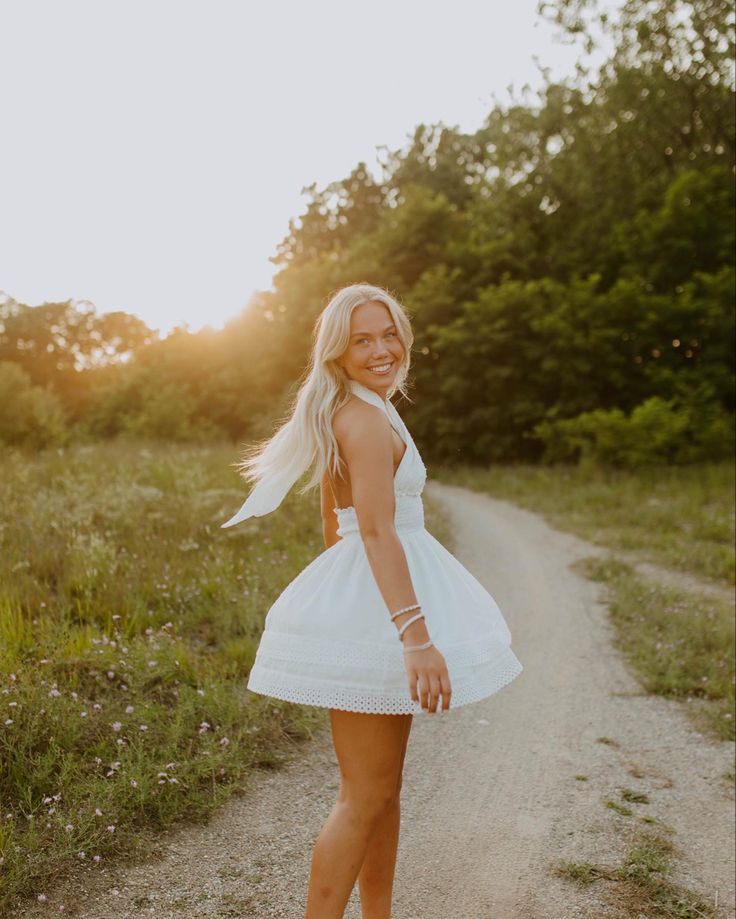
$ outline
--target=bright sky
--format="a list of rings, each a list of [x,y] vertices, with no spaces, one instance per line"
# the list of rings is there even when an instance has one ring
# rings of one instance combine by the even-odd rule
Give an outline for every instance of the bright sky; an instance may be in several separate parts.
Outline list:
[[[377,172],[376,147],[403,148],[417,123],[442,123],[470,131],[480,126],[495,97],[506,102],[509,83],[517,96],[526,82],[536,91],[543,81],[534,57],[557,78],[572,73],[578,50],[561,42],[536,12],[537,0],[372,0],[370,4],[348,0],[199,0],[127,0],[118,4],[89,0],[5,0],[0,7],[0,84],[0,291],[30,305],[60,300],[92,301],[100,314],[121,309],[138,315],[164,335],[177,323],[217,326],[243,309],[254,289],[269,289],[275,268],[268,260],[287,231],[289,220],[306,210],[302,187],[342,179],[361,159]]]

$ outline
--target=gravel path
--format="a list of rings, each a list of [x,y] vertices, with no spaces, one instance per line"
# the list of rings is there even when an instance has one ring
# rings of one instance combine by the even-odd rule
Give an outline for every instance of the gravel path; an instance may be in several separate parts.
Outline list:
[[[461,488],[429,481],[426,494],[446,511],[456,537],[456,555],[495,596],[512,630],[514,649],[526,670],[491,698],[439,717],[415,716],[406,762],[394,914],[397,919],[606,919],[621,916],[603,901],[602,881],[583,892],[550,872],[558,858],[619,865],[633,817],[621,817],[604,804],[609,799],[619,801],[623,786],[647,793],[649,804],[629,804],[638,815],[655,817],[671,827],[677,856],[674,880],[720,904],[718,917],[734,917],[734,794],[723,775],[733,763],[734,745],[711,741],[691,728],[678,703],[646,695],[611,644],[611,629],[601,602],[604,588],[577,575],[570,564],[599,550],[569,534],[557,532],[533,513]],[[337,766],[326,729],[280,772],[254,774],[245,793],[225,806],[208,824],[182,828],[164,837],[163,855],[136,867],[79,868],[43,907],[32,906],[22,913],[30,919],[59,912],[82,919],[127,919],[149,915],[179,919],[239,917],[302,919],[312,843],[332,805],[337,789]],[[359,919],[357,890],[346,912],[346,919]]]

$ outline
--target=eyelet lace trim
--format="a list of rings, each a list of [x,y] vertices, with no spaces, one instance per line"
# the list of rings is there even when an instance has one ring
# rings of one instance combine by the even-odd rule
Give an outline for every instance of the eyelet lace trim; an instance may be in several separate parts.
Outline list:
[[[357,712],[379,714],[416,714],[425,713],[420,704],[411,699],[404,674],[404,688],[384,692],[373,689],[341,686],[290,672],[287,676],[288,682],[284,681],[281,673],[261,665],[254,666],[248,681],[247,688],[254,692],[294,703]],[[451,674],[452,686],[451,709],[482,700],[497,692],[522,672],[523,667],[509,648],[507,655],[494,666],[479,664]]]

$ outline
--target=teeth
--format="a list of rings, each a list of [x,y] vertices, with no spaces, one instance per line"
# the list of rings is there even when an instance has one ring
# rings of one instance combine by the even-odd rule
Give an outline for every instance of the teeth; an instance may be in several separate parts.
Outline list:
[[[386,372],[391,368],[391,363],[384,365],[378,367],[368,368],[371,372],[378,373],[382,373]]]

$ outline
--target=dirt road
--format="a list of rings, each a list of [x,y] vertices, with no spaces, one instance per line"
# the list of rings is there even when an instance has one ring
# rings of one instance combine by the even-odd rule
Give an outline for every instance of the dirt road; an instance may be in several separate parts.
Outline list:
[[[558,858],[618,865],[626,847],[622,829],[637,818],[620,816],[605,805],[625,787],[646,792],[650,803],[629,805],[637,815],[657,818],[671,827],[678,857],[674,880],[719,902],[718,916],[734,916],[734,797],[723,776],[733,761],[734,745],[711,741],[692,730],[677,703],[645,695],[612,645],[600,587],[569,568],[578,559],[600,551],[576,538],[550,529],[540,517],[511,505],[455,487],[428,482],[426,495],[446,509],[457,540],[456,555],[496,598],[512,630],[514,650],[526,669],[515,681],[487,700],[438,717],[415,716],[406,764],[394,915],[398,919],[598,919],[620,915],[603,904],[600,881],[584,892],[550,872]],[[136,868],[84,871],[44,906],[25,911],[25,917],[47,916],[64,903],[65,915],[93,919],[140,917],[280,917],[301,919],[312,843],[334,800],[338,774],[328,732],[282,772],[255,775],[245,795],[227,805],[208,825],[180,830],[166,838],[166,856]],[[360,915],[356,891],[345,916],[355,919]]]

